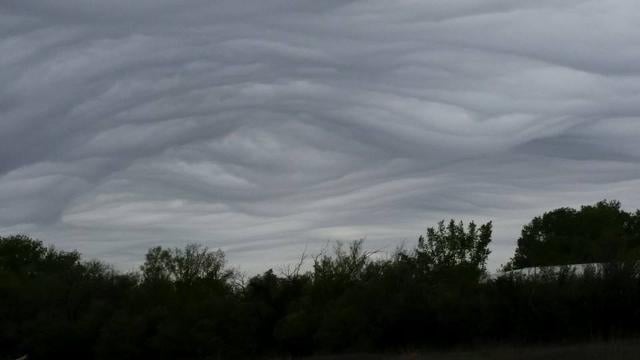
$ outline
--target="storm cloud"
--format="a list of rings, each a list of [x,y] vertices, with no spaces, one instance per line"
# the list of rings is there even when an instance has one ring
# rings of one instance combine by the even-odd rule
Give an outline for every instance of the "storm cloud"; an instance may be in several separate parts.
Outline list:
[[[0,2],[0,234],[26,232],[66,249],[71,248],[129,269],[137,265],[150,245],[180,246],[193,241],[226,251],[232,262],[252,272],[292,261],[305,249],[319,249],[328,241],[367,238],[366,247],[391,250],[403,242],[411,246],[426,227],[444,218],[495,222],[492,268],[511,256],[521,225],[548,208],[585,204],[606,198],[622,200],[624,208],[640,208],[640,4],[636,1],[415,1],[411,0],[301,1],[48,0]]]

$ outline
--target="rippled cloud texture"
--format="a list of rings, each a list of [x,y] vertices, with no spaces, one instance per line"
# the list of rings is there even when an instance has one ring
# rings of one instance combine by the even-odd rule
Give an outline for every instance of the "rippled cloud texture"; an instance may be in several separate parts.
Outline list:
[[[628,208],[640,208],[640,1],[514,1],[510,0],[418,1],[408,0],[314,1],[33,0],[0,1],[0,233],[27,232],[66,249],[77,248],[87,256],[105,259],[127,270],[136,266],[150,245],[181,246],[191,241],[226,250],[232,262],[253,273],[294,260],[304,249],[320,249],[327,241],[366,238],[367,247],[392,251],[402,241],[412,247],[418,234],[442,218],[494,220],[495,232],[491,268],[503,263],[513,250],[521,225],[545,209],[617,198]]]

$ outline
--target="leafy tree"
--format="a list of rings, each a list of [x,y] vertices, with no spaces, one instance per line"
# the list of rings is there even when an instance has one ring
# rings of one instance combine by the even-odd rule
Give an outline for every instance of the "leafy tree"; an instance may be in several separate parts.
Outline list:
[[[41,241],[33,239],[25,235],[12,235],[14,236],[0,237],[0,271],[7,272],[27,276],[34,276],[43,273],[61,272],[78,266],[80,262],[80,255],[76,252],[69,252],[59,251],[52,247],[45,247]]]
[[[490,250],[487,248],[491,240],[492,232],[492,223],[490,222],[482,225],[478,228],[474,222],[469,223],[466,230],[463,223],[452,220],[446,225],[443,220],[439,222],[436,228],[428,228],[426,237],[420,236],[416,251],[419,262],[426,264],[429,270],[452,269],[450,268],[461,267],[477,270],[479,274],[486,271],[486,263]]]
[[[515,255],[505,267],[505,269],[512,269],[536,266],[559,265],[582,263],[607,262],[637,258],[640,253],[640,213],[631,214],[622,210],[620,202],[603,200],[593,205],[583,206],[578,210],[570,208],[559,208],[534,218],[531,222],[523,227],[521,236],[518,240]]]

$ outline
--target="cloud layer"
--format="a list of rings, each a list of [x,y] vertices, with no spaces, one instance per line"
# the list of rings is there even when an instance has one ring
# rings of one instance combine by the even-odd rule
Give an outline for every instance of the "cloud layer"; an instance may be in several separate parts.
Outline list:
[[[403,242],[412,245],[419,233],[439,219],[451,217],[495,222],[492,268],[510,256],[521,225],[545,209],[617,197],[628,208],[640,208],[640,61],[640,4],[634,1],[538,1],[533,4],[503,0],[442,2],[402,0],[314,1],[193,1],[155,0],[92,2],[77,0],[6,1],[0,7],[0,233],[28,232],[65,248],[77,248],[86,254],[132,269],[152,245],[179,246],[194,241],[225,249],[233,262],[252,272],[291,261],[305,249],[319,249],[329,240],[367,239],[368,247],[390,249]]]

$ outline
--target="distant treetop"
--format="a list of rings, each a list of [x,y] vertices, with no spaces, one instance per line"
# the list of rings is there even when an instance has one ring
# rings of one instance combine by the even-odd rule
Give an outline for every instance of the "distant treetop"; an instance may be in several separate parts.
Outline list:
[[[535,266],[564,265],[571,264],[618,261],[640,258],[640,211],[632,213],[621,210],[621,202],[604,200],[592,205],[582,206],[579,210],[565,207],[556,209],[534,218],[531,222],[523,227],[521,236],[518,240],[514,257],[505,266],[505,270],[516,269]]]

